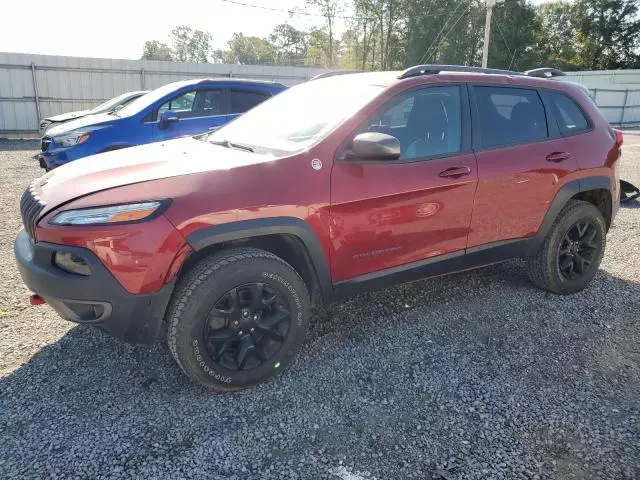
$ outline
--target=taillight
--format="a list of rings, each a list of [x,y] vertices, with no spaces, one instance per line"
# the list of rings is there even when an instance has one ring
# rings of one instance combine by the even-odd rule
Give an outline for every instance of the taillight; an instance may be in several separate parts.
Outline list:
[[[623,133],[621,130],[615,129],[614,130],[616,137],[616,143],[618,146],[622,146],[623,144]]]

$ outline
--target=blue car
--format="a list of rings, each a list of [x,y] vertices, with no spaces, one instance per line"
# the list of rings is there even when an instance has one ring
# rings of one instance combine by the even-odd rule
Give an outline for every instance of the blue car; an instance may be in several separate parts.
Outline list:
[[[42,139],[39,160],[41,167],[48,171],[66,163],[91,155],[117,149],[180,137],[197,135],[218,128],[232,119],[286,88],[279,83],[234,79],[198,79],[172,83],[152,91],[114,112],[90,116],[70,121],[50,129]]]

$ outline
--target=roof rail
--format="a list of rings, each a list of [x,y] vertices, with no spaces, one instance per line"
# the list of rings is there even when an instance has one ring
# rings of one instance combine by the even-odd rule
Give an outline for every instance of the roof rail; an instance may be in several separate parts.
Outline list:
[[[478,73],[491,74],[514,75],[522,75],[522,73],[508,70],[468,66],[448,65],[439,65],[419,65],[408,68],[401,73],[397,78],[402,79],[408,78],[421,75],[437,74],[441,72],[459,72]]]
[[[560,70],[553,68],[538,68],[534,69],[523,72],[527,76],[539,78],[551,78],[559,76],[564,76],[567,74]]]
[[[362,73],[355,70],[337,70],[335,71],[330,71],[321,73],[311,78],[309,81],[311,81],[323,78],[347,74],[358,73]]]

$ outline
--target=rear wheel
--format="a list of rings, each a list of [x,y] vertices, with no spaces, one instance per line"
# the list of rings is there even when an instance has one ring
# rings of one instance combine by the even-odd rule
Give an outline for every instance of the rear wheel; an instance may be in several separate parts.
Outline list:
[[[571,200],[559,214],[542,246],[536,254],[528,259],[528,269],[531,280],[536,286],[558,294],[570,294],[581,290],[592,280],[596,273],[603,257],[606,243],[606,225],[602,214],[593,204],[583,201]]]
[[[220,391],[236,390],[262,382],[278,374],[290,363],[304,339],[310,314],[310,302],[305,283],[293,268],[282,259],[268,252],[251,248],[241,248],[222,252],[205,258],[182,279],[175,292],[167,314],[168,330],[167,339],[172,354],[183,371],[191,378],[202,385]]]

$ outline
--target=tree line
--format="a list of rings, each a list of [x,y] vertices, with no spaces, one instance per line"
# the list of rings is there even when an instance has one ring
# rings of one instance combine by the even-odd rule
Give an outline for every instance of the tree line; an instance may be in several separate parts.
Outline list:
[[[180,25],[171,32],[168,44],[154,40],[145,42],[142,59],[243,64],[269,64],[339,68],[353,70],[380,70],[401,69],[411,65],[429,63],[479,65],[482,53],[486,4],[480,0],[354,0],[348,5],[341,0],[307,0],[307,6],[316,10],[323,24],[306,31],[299,30],[287,23],[280,24],[265,38],[234,33],[225,49],[213,49],[211,33]],[[540,66],[550,66],[569,71],[629,68],[640,68],[640,21],[638,0],[592,0],[556,1],[534,5],[526,0],[506,0],[494,8],[489,53],[489,67],[523,70]],[[346,26],[338,37],[335,32],[337,19],[344,19]]]

